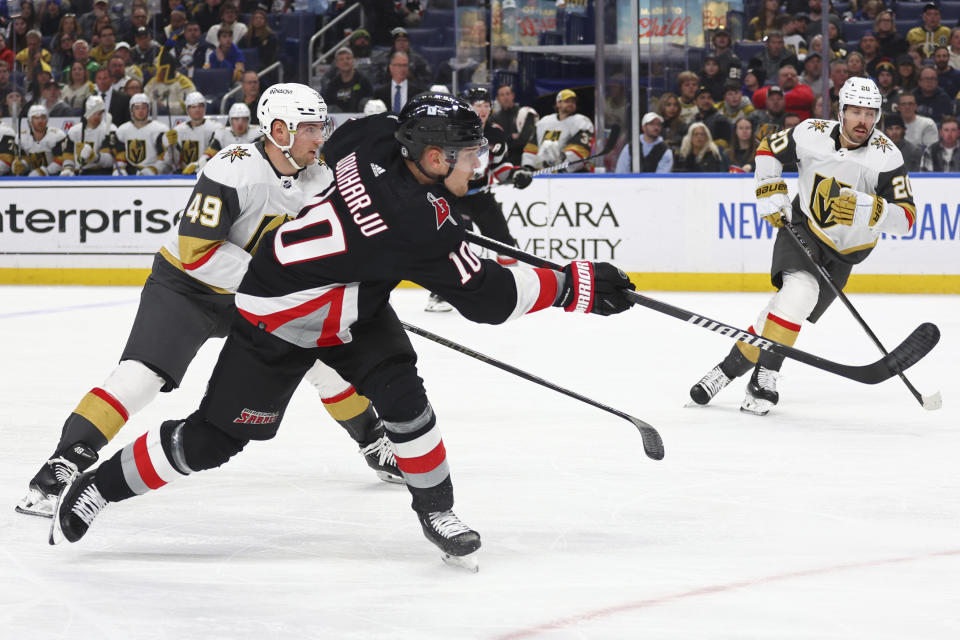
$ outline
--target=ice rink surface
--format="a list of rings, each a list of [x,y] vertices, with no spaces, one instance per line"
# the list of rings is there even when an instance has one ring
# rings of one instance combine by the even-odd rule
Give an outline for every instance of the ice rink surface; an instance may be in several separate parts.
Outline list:
[[[379,482],[306,384],[298,390],[276,440],[252,444],[223,468],[184,478],[149,495],[109,506],[78,545],[47,545],[48,521],[13,512],[27,482],[55,445],[63,420],[87,390],[102,383],[122,350],[140,291],[134,288],[0,287],[0,637],[6,639],[385,638],[905,639],[960,638],[960,296],[850,295],[889,349],[923,320],[939,324],[943,341],[907,375],[923,393],[943,392],[943,410],[924,412],[898,378],[869,387],[792,362],[784,366],[780,405],[765,419],[739,413],[745,380],[737,380],[707,408],[686,408],[688,388],[726,353],[729,340],[642,307],[609,319],[550,310],[498,327],[473,325],[456,314],[425,314],[425,291],[401,290],[393,295],[400,317],[648,421],[661,430],[667,455],[660,463],[646,458],[632,424],[414,336],[422,374],[444,436],[457,496],[456,512],[484,538],[478,575],[446,566],[421,533],[404,488]],[[805,328],[796,347],[844,363],[863,364],[880,358],[876,349],[842,306],[834,305],[816,326]],[[163,395],[126,425],[105,455],[169,418],[184,417],[197,406],[221,342],[206,345],[178,391]],[[766,294],[656,293],[652,296],[742,328],[751,324],[766,300]]]

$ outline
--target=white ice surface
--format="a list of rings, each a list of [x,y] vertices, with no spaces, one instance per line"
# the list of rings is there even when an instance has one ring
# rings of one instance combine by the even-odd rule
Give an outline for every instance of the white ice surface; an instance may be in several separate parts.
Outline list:
[[[924,412],[896,377],[877,386],[862,385],[795,363],[784,366],[781,404],[765,419],[739,413],[744,380],[730,385],[709,408],[685,408],[688,388],[728,350],[729,340],[641,307],[616,317],[577,316],[552,309],[500,327],[474,326],[455,314],[426,314],[423,291],[398,290],[393,301],[402,318],[648,421],[662,432],[667,457],[658,463],[643,456],[639,435],[629,422],[539,387],[414,336],[422,375],[442,428],[457,497],[456,512],[484,537],[477,575],[445,566],[420,531],[404,488],[379,482],[307,385],[297,391],[277,439],[253,444],[223,468],[185,478],[149,495],[108,507],[81,543],[50,548],[46,540],[49,521],[13,512],[28,480],[56,444],[62,422],[86,391],[102,382],[121,352],[140,292],[133,288],[0,287],[0,639],[397,638],[942,639],[960,638],[960,297],[855,295],[852,299],[890,349],[922,321],[936,322],[944,334],[940,346],[907,374],[922,393],[943,392],[943,410]],[[836,304],[816,326],[805,328],[797,347],[844,363],[860,364],[879,359],[875,348],[842,307]],[[184,417],[197,406],[221,342],[206,345],[179,391],[164,395],[130,421],[105,454],[170,418]],[[657,293],[653,296],[740,327],[751,325],[766,294]]]

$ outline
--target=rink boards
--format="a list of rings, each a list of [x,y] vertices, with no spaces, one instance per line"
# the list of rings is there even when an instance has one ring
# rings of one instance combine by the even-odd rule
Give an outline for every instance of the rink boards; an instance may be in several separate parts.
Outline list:
[[[625,269],[642,290],[764,291],[770,289],[768,271],[774,231],[756,212],[752,176],[716,174],[691,177],[678,174],[645,177],[587,174],[563,177],[538,177],[528,189],[520,191],[507,186],[495,189],[511,231],[525,250],[560,263],[575,259],[610,260]],[[194,182],[192,178],[37,178],[0,181],[0,284],[139,284],[145,279],[154,253],[172,232]],[[960,241],[960,197],[955,174],[919,174],[912,177],[918,220],[910,236],[884,238],[867,261],[857,267],[848,290],[880,292],[960,293],[960,261],[956,247]],[[787,179],[792,195],[796,191],[796,177]]]

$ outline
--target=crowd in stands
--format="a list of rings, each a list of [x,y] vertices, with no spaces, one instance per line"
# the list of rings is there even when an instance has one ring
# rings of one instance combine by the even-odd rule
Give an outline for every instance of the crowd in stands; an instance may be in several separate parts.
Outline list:
[[[851,75],[874,78],[884,99],[881,129],[901,150],[911,171],[960,171],[955,120],[960,111],[960,26],[944,25],[939,4],[901,1],[891,9],[880,0],[830,4],[826,47],[821,29],[823,0],[764,0],[745,28],[745,41],[735,42],[724,27],[712,32],[701,68],[678,74],[674,91],[656,96],[650,112],[641,117],[641,170],[652,172],[751,172],[757,142],[765,136],[824,113],[824,100],[836,119],[836,91]],[[186,116],[190,112],[187,97],[198,90],[193,80],[199,69],[225,69],[241,91],[227,103],[245,105],[254,131],[261,80],[256,72],[278,60],[281,46],[268,17],[295,7],[291,0],[274,0],[268,5],[245,0],[165,0],[159,11],[150,12],[147,0],[129,0],[111,7],[106,0],[23,0],[19,13],[0,25],[0,117],[39,115],[85,117],[91,96],[100,98],[113,126],[120,128],[131,119],[131,99],[144,95],[151,116]],[[317,87],[333,114],[385,109],[396,113],[414,96],[449,78],[450,69],[436,69],[413,47],[408,27],[418,25],[421,3],[385,3],[367,29],[347,25],[348,43],[338,48]],[[511,86],[491,86],[497,97],[493,112],[511,138],[511,155],[519,167],[523,146],[537,143],[535,129],[526,127]],[[616,162],[617,171],[629,171],[631,146],[624,146]],[[619,118],[628,111],[624,93],[613,91],[607,105],[619,94]],[[347,2],[324,3],[329,15],[343,10]],[[911,15],[911,22],[898,21],[898,11]],[[0,172],[9,153],[0,149]],[[208,94],[206,109],[220,106]],[[611,111],[605,118],[608,123],[618,116]],[[179,171],[172,161],[164,170]]]
[[[823,118],[825,97],[829,102],[830,118],[837,119],[837,91],[849,77],[869,77],[875,81],[883,97],[882,120],[877,126],[902,151],[908,171],[960,172],[957,117],[960,112],[960,11],[952,18],[957,24],[943,25],[940,4],[900,1],[892,8],[877,0],[830,5],[828,16],[828,51],[822,43],[822,0],[764,0],[744,30],[751,56],[741,60],[728,30],[721,28],[714,32],[702,68],[679,73],[675,92],[659,95],[653,111],[644,115],[641,124],[641,162],[643,172],[751,172],[757,143],[763,137],[813,117]],[[625,145],[618,160],[617,172],[630,172],[631,146]],[[898,12],[915,18],[898,29]],[[822,74],[828,77],[826,97]]]

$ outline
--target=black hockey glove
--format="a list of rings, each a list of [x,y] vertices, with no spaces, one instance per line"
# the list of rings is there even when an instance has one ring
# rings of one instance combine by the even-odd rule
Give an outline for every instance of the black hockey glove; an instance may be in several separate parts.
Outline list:
[[[518,189],[524,189],[530,185],[533,177],[531,170],[523,169],[517,169],[513,175],[513,184]]]
[[[623,294],[627,290],[634,290],[635,286],[623,271],[608,262],[575,261],[567,265],[563,272],[565,276],[564,283],[559,296],[553,306],[562,307],[565,311],[572,312],[594,313],[605,316],[620,313],[632,307],[632,302]]]

